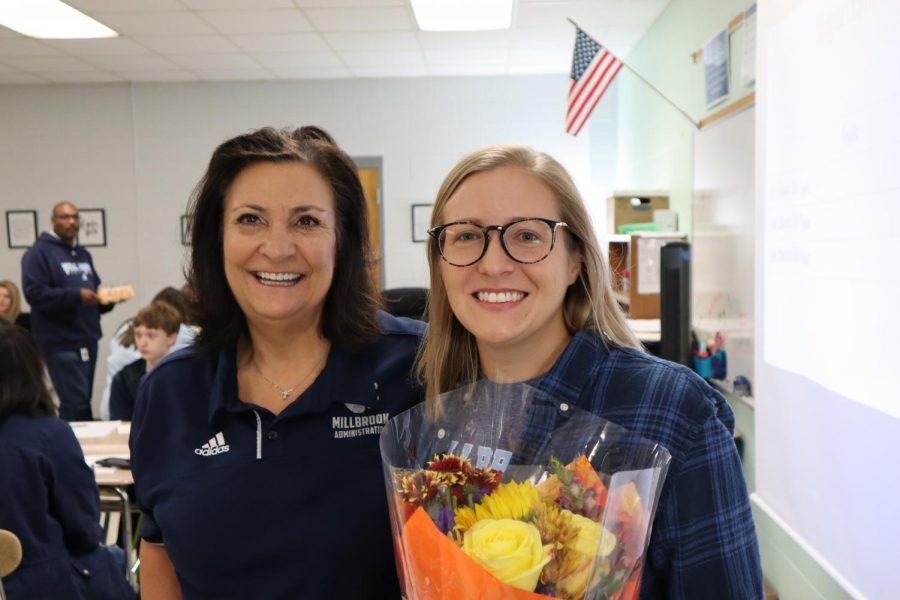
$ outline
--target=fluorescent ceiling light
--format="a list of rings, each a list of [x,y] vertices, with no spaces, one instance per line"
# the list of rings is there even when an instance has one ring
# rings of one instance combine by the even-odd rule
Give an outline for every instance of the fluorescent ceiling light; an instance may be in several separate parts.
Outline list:
[[[466,31],[507,29],[511,27],[513,14],[517,0],[410,0],[419,28],[424,31]]]
[[[0,0],[0,24],[29,37],[45,39],[72,39],[117,37],[118,33],[59,0]]]

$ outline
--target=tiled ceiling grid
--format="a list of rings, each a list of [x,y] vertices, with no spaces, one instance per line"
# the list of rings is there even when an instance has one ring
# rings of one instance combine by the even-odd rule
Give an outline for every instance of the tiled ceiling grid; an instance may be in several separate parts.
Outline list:
[[[478,32],[419,32],[407,0],[66,0],[71,5],[120,33],[118,38],[83,40],[34,40],[0,26],[0,84],[260,80],[565,73],[569,70],[574,34],[569,17],[619,56],[625,56],[667,4],[669,0],[520,0],[511,30]]]

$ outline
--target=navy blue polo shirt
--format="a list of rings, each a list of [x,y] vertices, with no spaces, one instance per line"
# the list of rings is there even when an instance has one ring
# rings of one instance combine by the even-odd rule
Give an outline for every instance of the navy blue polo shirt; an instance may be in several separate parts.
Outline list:
[[[238,400],[235,350],[199,354],[188,349],[166,357],[142,382],[136,404],[130,443],[138,502],[144,514],[141,536],[147,541],[164,544],[176,571],[185,598],[248,599],[307,598],[399,598],[399,591],[379,448],[379,435],[387,419],[421,401],[423,392],[413,383],[411,371],[424,323],[378,314],[384,334],[355,354],[333,345],[323,371],[309,389],[278,415]]]

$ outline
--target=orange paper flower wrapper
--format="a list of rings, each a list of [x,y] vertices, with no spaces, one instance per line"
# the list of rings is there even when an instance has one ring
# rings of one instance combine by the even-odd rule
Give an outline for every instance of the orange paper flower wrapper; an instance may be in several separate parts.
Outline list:
[[[403,527],[402,540],[408,586],[407,593],[411,594],[409,600],[486,600],[490,599],[527,600],[547,600],[548,596],[525,591],[503,583],[470,558],[448,537],[440,532],[423,509],[418,508]]]

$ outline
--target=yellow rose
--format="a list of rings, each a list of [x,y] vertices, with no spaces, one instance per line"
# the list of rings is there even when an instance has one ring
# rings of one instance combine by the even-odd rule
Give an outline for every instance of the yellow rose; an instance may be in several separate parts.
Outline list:
[[[542,546],[539,530],[532,524],[510,519],[485,519],[477,522],[465,532],[463,539],[463,550],[471,558],[480,564],[490,573],[506,584],[528,591],[535,591],[541,571],[550,560],[550,546]]]
[[[570,520],[571,524],[578,528],[578,534],[576,538],[567,544],[567,548],[572,550],[574,554],[569,554],[568,560],[572,561],[570,574],[557,582],[557,590],[566,593],[566,597],[581,598],[589,585],[589,577],[593,574],[595,578],[592,585],[596,584],[597,577],[605,575],[608,568],[608,561],[603,560],[614,550],[617,541],[615,535],[604,528],[599,524],[588,518],[563,510]],[[595,564],[595,559],[602,561]]]
[[[569,517],[573,525],[577,527],[579,531],[577,538],[570,543],[568,547],[581,554],[593,558],[595,554],[602,558],[609,555],[615,547],[617,541],[615,535],[603,528],[597,523],[581,515],[569,513]]]

